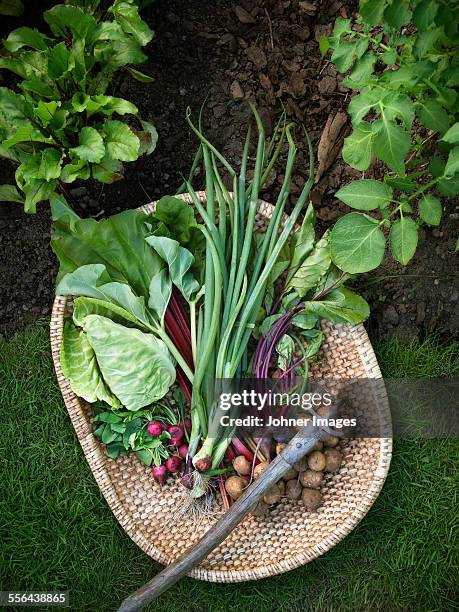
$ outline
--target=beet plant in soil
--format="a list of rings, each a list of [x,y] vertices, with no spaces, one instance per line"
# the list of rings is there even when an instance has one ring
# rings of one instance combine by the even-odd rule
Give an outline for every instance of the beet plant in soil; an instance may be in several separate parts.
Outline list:
[[[0,154],[16,166],[16,185],[0,185],[0,200],[24,203],[25,212],[34,213],[38,203],[47,200],[55,193],[65,194],[67,185],[79,179],[93,179],[108,184],[123,177],[123,162],[136,161],[140,155],[152,153],[158,137],[154,126],[140,117],[136,106],[127,100],[105,94],[114,75],[120,69],[126,69],[133,77],[147,82],[151,79],[133,67],[147,59],[141,48],[153,38],[153,33],[139,15],[137,4],[131,0],[116,0],[110,4],[95,1],[87,3],[71,2],[56,5],[42,14],[51,31],[43,33],[25,26],[11,32],[5,40],[0,56],[0,67],[20,77],[16,88],[0,87],[0,133],[2,142]]]
[[[360,0],[360,18],[356,20],[337,18],[332,35],[319,41],[324,55],[332,48],[331,60],[339,71],[348,75],[341,83],[356,92],[348,105],[354,131],[344,141],[343,158],[350,166],[365,173],[370,168],[374,157],[385,163],[383,181],[363,177],[341,188],[335,195],[351,208],[366,212],[350,212],[337,222],[331,234],[332,260],[343,269],[352,273],[364,272],[376,268],[383,260],[386,238],[383,229],[387,230],[391,255],[400,263],[407,264],[416,252],[419,225],[439,226],[443,212],[442,197],[459,195],[459,98],[457,92],[459,81],[459,5],[458,1],[425,0],[393,2],[386,0]]]
[[[248,129],[238,172],[209,141],[188,115],[188,123],[200,142],[193,169],[203,163],[206,197],[203,203],[194,188],[194,171],[184,185],[193,204],[166,195],[150,215],[132,209],[100,221],[81,219],[69,209],[62,197],[54,195],[51,199],[54,224],[52,245],[61,262],[56,293],[74,297],[72,317],[65,323],[60,364],[75,393],[90,402],[104,401],[107,412],[149,410],[153,412],[144,433],[155,441],[168,433],[167,448],[172,456],[186,458],[184,481],[195,499],[205,494],[215,478],[222,484],[235,459],[242,456],[253,466],[261,460],[269,461],[272,448],[271,440],[238,439],[231,431],[221,430],[208,381],[249,376],[264,379],[272,375],[287,383],[296,375],[307,376],[309,360],[315,359],[323,338],[320,321],[324,319],[337,323],[361,323],[369,314],[367,302],[343,284],[350,276],[331,261],[330,231],[317,238],[315,231],[315,213],[308,199],[313,177],[313,152],[306,134],[300,131],[309,148],[309,178],[296,200],[289,194],[298,151],[294,134],[300,130],[281,117],[268,143],[257,110],[251,105],[256,133],[252,155],[252,125]],[[284,182],[276,201],[260,227],[259,193],[284,151],[288,159],[283,170]],[[179,405],[180,423],[164,428],[157,402]],[[169,472],[177,472],[178,459],[166,458],[163,465]],[[179,384],[182,394],[171,397],[173,383]],[[284,213],[289,198],[293,209],[288,218]],[[155,476],[160,481],[165,472],[156,465]]]

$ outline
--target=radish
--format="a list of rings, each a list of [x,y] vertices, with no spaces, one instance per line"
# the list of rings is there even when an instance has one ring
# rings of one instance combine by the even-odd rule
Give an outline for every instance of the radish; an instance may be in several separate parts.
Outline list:
[[[183,427],[179,424],[175,425],[173,425],[169,426],[167,430],[168,432],[171,436],[171,443],[175,446],[177,447],[182,446],[181,445],[183,441],[184,435]]]
[[[178,453],[181,458],[185,460],[186,460],[188,454],[188,450],[189,448],[187,444],[182,444],[178,449]]]
[[[163,425],[161,422],[157,421],[152,421],[148,424],[147,429],[148,433],[153,437],[157,437],[160,436],[163,430]]]
[[[160,464],[162,465],[156,466],[155,465],[152,469],[152,473],[154,478],[161,486],[164,484],[168,471],[166,467],[167,466]]]
[[[182,463],[180,458],[176,456],[169,456],[169,457],[166,461],[166,467],[168,471],[172,474],[176,473],[180,470],[181,466],[181,462]]]

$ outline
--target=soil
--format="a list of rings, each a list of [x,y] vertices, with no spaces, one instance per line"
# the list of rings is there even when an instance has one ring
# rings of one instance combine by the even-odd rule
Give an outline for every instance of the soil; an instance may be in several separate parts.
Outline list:
[[[329,33],[336,16],[349,17],[356,3],[331,0],[304,2],[296,0],[217,0],[205,3],[198,0],[184,0],[176,4],[158,0],[141,13],[157,34],[147,49],[148,61],[140,68],[156,80],[150,84],[140,83],[121,72],[113,82],[110,93],[128,98],[138,106],[143,117],[155,123],[159,133],[158,145],[154,153],[126,166],[124,180],[110,185],[90,182],[70,185],[70,202],[80,215],[97,217],[141,205],[175,191],[190,168],[197,144],[185,120],[188,105],[196,118],[205,99],[204,124],[207,137],[232,161],[238,159],[249,118],[248,108],[233,99],[243,95],[255,101],[269,135],[284,105],[289,119],[304,123],[320,156],[320,176],[311,195],[323,228],[347,210],[334,196],[339,187],[360,174],[344,164],[339,154],[343,138],[348,131],[346,112],[349,96],[332,64],[321,58],[318,46],[320,35]],[[436,332],[445,342],[457,337],[459,326],[457,303],[459,292],[456,260],[453,256],[459,207],[451,201],[439,230],[421,229],[421,244],[415,259],[406,267],[399,266],[388,258],[377,272],[359,279],[358,288],[370,302],[372,314],[367,326],[373,340],[397,334],[405,339]],[[0,332],[10,334],[40,317],[49,315],[52,302],[57,262],[49,246],[50,224],[48,208],[43,204],[36,215],[25,215],[18,204],[5,203],[0,206],[0,237],[2,257],[0,271]],[[2,27],[2,35],[14,27],[39,22],[36,5],[17,23],[9,19]],[[293,191],[299,191],[307,170],[306,151],[300,149]],[[273,175],[262,197],[272,202],[284,177]],[[9,163],[1,161],[0,166],[0,183],[12,182],[13,174]],[[319,142],[324,129],[328,135],[328,141]]]

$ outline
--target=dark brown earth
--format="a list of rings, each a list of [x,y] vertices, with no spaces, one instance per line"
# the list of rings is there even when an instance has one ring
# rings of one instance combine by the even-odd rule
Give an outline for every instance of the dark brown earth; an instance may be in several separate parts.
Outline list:
[[[355,7],[354,2],[279,0],[217,0],[205,3],[198,0],[183,0],[179,3],[158,0],[142,13],[157,35],[147,49],[149,60],[141,69],[156,78],[153,84],[141,84],[122,72],[113,83],[111,93],[128,98],[136,104],[145,118],[154,121],[159,133],[158,147],[153,154],[127,166],[124,180],[108,186],[90,182],[71,186],[70,201],[80,215],[99,216],[142,205],[167,193],[174,193],[189,169],[196,149],[196,142],[185,121],[185,109],[190,106],[195,117],[206,98],[204,121],[206,134],[231,161],[238,159],[249,116],[247,108],[232,99],[244,95],[255,102],[269,134],[284,105],[289,118],[305,124],[317,149],[321,135],[334,119],[327,147],[322,147],[321,177],[311,196],[323,228],[347,209],[333,197],[338,188],[359,174],[344,164],[339,154],[340,145],[348,129],[344,116],[350,95],[342,86],[333,65],[321,58],[318,47],[319,35],[328,33],[337,15],[348,16]],[[358,288],[371,302],[372,314],[367,326],[373,339],[395,335],[410,338],[436,332],[445,342],[457,338],[459,286],[454,248],[459,208],[452,200],[446,209],[440,229],[421,229],[421,244],[415,259],[405,269],[388,259],[379,270],[358,281]],[[17,204],[4,203],[0,208],[0,285],[0,332],[9,334],[42,316],[49,315],[57,263],[49,247],[50,223],[47,207],[43,204],[36,216],[25,215]],[[299,188],[308,169],[303,148],[299,154],[294,191]],[[18,24],[9,19],[2,32],[21,25],[38,23],[33,8]],[[274,175],[263,197],[273,201],[283,177]],[[12,171],[7,162],[0,162],[1,183],[12,182]]]

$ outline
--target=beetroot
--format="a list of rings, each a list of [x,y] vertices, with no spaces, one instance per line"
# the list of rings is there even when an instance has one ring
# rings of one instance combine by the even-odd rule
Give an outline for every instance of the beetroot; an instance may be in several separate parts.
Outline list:
[[[176,456],[169,456],[167,460],[166,461],[166,467],[168,471],[172,474],[176,473],[180,470],[181,466],[181,462],[182,463],[180,458]]]
[[[147,430],[150,435],[154,437],[156,437],[160,436],[163,430],[163,425],[164,424],[159,421],[152,421],[147,425]]]
[[[189,447],[188,446],[187,444],[182,444],[178,449],[178,453],[181,458],[185,460],[187,456]]]
[[[152,473],[154,478],[161,486],[164,484],[168,471],[166,467],[167,466],[160,464],[162,465],[156,466],[155,465],[152,469]]]
[[[172,425],[168,427],[168,431],[171,436],[171,442],[174,446],[178,447],[182,444],[184,436],[183,426],[179,425]]]

